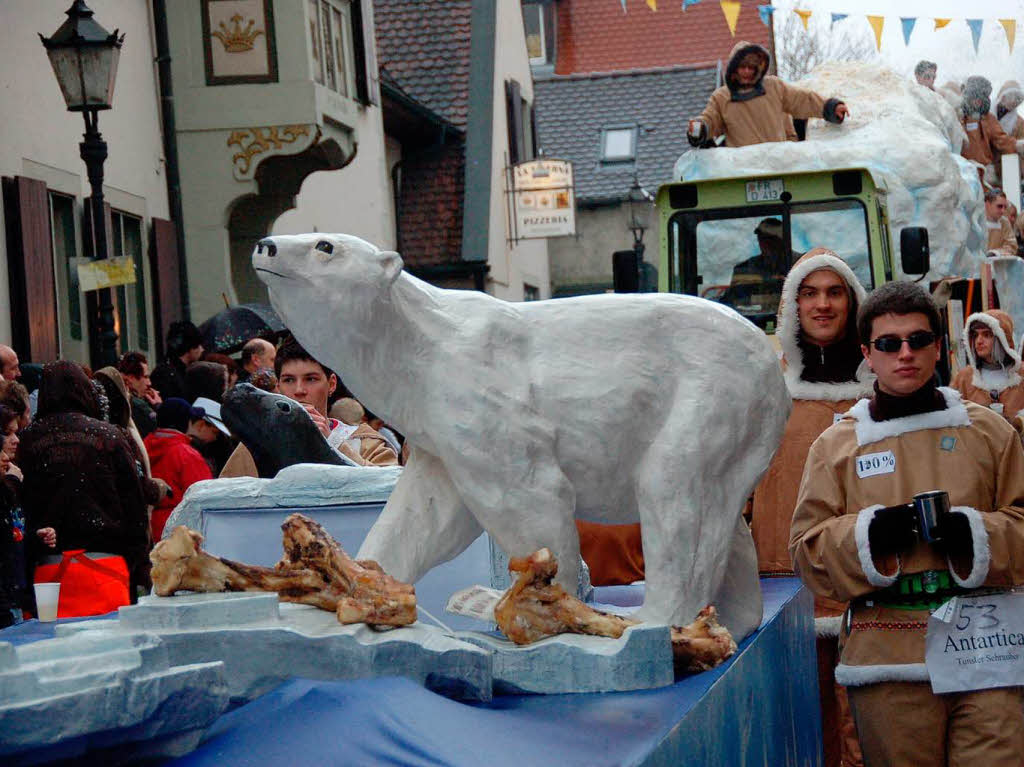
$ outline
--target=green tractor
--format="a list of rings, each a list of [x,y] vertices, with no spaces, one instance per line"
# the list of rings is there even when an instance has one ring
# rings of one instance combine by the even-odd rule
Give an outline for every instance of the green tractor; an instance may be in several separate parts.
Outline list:
[[[664,184],[658,191],[656,202],[660,240],[658,291],[690,294],[726,304],[772,335],[783,282],[792,263],[812,246],[825,246],[845,259],[867,290],[894,279],[893,252],[884,186],[865,168],[773,174]],[[930,268],[927,229],[909,226],[899,232],[902,274],[923,277]]]

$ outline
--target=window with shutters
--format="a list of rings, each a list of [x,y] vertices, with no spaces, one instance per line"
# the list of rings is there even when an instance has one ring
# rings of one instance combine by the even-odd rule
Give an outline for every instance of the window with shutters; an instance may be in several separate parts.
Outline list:
[[[520,84],[514,80],[508,80],[506,84],[506,102],[508,133],[509,161],[512,165],[534,159],[536,155],[534,122],[531,105],[522,95]]]
[[[112,233],[111,254],[115,257],[130,257],[134,264],[136,283],[118,286],[115,290],[115,320],[119,341],[119,353],[130,351],[150,352],[149,316],[147,296],[147,283],[143,257],[142,219],[120,211],[111,210],[111,227]]]
[[[64,311],[60,312],[61,324],[67,326],[65,331],[72,340],[79,341],[83,340],[82,303],[77,270],[79,258],[75,225],[75,200],[72,196],[49,192],[51,232],[53,248],[55,274],[57,278],[58,295],[64,298]]]
[[[351,0],[307,0],[307,10],[314,80],[347,97],[353,97],[356,87],[354,76],[355,66]]]

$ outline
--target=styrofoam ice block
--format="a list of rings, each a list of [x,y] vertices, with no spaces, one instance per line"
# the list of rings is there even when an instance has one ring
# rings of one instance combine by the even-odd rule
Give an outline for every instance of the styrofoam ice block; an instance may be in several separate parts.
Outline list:
[[[169,518],[164,528],[165,538],[177,525],[184,525],[194,530],[202,530],[202,509],[207,508],[272,508],[281,506],[314,507],[387,500],[401,471],[401,467],[354,467],[311,464],[297,464],[281,470],[272,480],[246,477],[217,479],[198,482],[191,486]]]
[[[146,740],[153,755],[178,753],[187,739],[181,734],[203,730],[228,707],[229,697],[222,662],[176,665],[169,663],[167,646],[155,635],[121,633],[95,628],[91,631],[14,647],[0,643],[0,755],[16,754],[20,765],[76,756],[96,748]],[[164,738],[170,751],[161,751]]]
[[[120,609],[118,623],[108,622],[99,631],[103,633],[137,633],[159,636],[172,664],[186,664],[222,660],[233,702],[252,700],[290,677],[337,680],[397,675],[409,677],[442,694],[456,698],[490,700],[492,692],[491,653],[422,622],[392,630],[375,630],[363,624],[341,625],[334,613],[306,605],[278,602],[277,594],[260,592],[185,594],[172,597],[145,597],[136,607]],[[88,636],[95,631],[96,620],[58,626],[59,635]],[[233,616],[230,621],[218,616],[220,611]]]
[[[457,636],[494,652],[494,676],[495,694],[531,693],[571,693],[620,691],[655,688],[674,683],[674,674],[670,632],[668,626],[642,625],[628,627],[619,639],[565,633],[528,645],[517,645],[502,637],[476,632],[458,632]]]
[[[209,627],[247,625],[258,623],[277,623],[280,619],[278,594],[269,592],[232,592],[228,593],[203,593],[189,594],[187,600],[174,600],[157,596],[140,597],[138,604],[119,608],[118,619],[122,627],[146,630],[185,628],[196,629]]]

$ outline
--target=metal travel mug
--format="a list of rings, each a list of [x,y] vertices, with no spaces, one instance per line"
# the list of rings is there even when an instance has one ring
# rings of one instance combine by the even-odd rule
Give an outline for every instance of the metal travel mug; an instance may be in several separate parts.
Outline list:
[[[913,499],[913,505],[917,514],[918,530],[921,540],[930,543],[938,541],[942,523],[950,510],[950,505],[948,493],[944,491],[929,491],[915,495]]]

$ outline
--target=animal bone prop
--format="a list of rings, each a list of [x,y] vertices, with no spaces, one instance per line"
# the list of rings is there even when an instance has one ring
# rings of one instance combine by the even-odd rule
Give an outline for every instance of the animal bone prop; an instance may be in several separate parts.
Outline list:
[[[230,591],[276,591],[281,600],[312,605],[322,609],[336,612],[339,622],[399,626],[412,624],[416,619],[416,603],[414,587],[389,576],[373,561],[353,561],[318,523],[300,514],[291,514],[282,525],[284,558],[273,568],[249,565],[210,555],[199,547],[204,538],[201,534],[182,526],[176,527],[170,536],[158,543],[150,554],[154,591],[161,596],[170,596],[179,591],[217,592]]]
[[[673,626],[670,630],[673,649],[674,666],[677,673],[691,673],[709,670],[717,666],[736,652],[737,646],[727,628],[717,622],[717,612],[714,606],[708,604],[698,615],[695,621],[684,627]]]
[[[375,560],[396,577],[413,583],[435,566],[456,556],[485,530],[509,557],[522,557],[547,546],[560,564],[556,581],[571,591],[577,585],[580,556],[574,517],[609,523],[641,522],[646,573],[645,601],[638,618],[665,625],[683,625],[705,605],[714,603],[739,638],[754,630],[762,618],[754,545],[740,511],[777,448],[791,405],[776,356],[761,331],[726,307],[694,297],[664,294],[590,296],[513,304],[476,291],[439,289],[403,272],[400,256],[348,235],[315,233],[265,238],[258,243],[252,262],[278,313],[309,353],[338,372],[359,401],[407,436],[413,452],[383,511],[356,556]]]
[[[590,608],[559,585],[551,582],[558,569],[557,561],[545,547],[525,558],[514,558],[509,561],[509,572],[519,573],[518,579],[496,604],[494,610],[495,619],[502,632],[516,644],[528,644],[543,638],[564,633],[588,634],[616,638],[620,637],[627,627],[637,622]]]
[[[592,609],[551,581],[558,569],[558,563],[547,549],[541,549],[527,557],[510,559],[508,571],[519,574],[517,580],[495,605],[494,616],[501,631],[516,644],[527,644],[562,633],[574,633],[619,638],[628,626],[636,625],[636,621]],[[728,629],[718,623],[715,606],[707,605],[690,625],[670,627],[674,666],[677,673],[692,673],[713,669],[735,653],[737,646]]]

